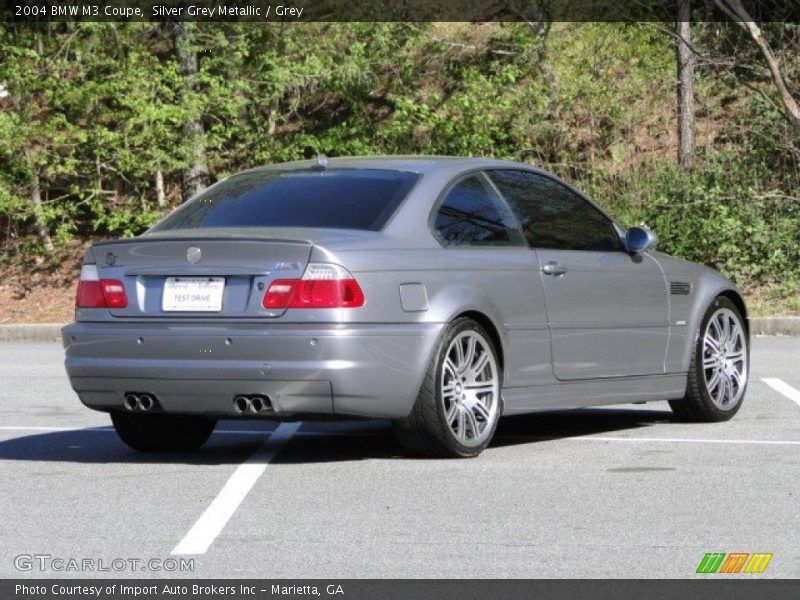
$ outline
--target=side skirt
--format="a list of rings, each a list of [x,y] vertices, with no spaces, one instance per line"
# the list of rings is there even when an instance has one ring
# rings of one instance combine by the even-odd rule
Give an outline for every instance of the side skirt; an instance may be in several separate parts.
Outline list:
[[[504,404],[504,415],[509,415],[568,408],[621,404],[649,401],[677,399],[683,397],[685,393],[687,377],[686,373],[642,377],[616,378],[560,382],[534,386],[503,388],[502,393]]]

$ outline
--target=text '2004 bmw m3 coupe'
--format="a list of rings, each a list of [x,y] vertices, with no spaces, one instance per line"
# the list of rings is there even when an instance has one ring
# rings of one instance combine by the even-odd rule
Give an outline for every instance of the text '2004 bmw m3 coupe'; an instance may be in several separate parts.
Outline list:
[[[586,196],[549,173],[518,163],[486,159],[388,157],[323,159],[258,168],[229,177],[202,192],[138,238],[94,243],[86,252],[76,299],[76,322],[63,329],[67,371],[73,387],[86,407],[108,412],[121,439],[142,451],[188,451],[205,443],[218,419],[256,418],[281,419],[370,417],[391,420],[401,445],[412,453],[436,456],[474,457],[490,443],[501,415],[594,405],[667,400],[679,418],[717,422],[731,418],[741,406],[748,379],[749,337],[746,309],[740,292],[716,271],[653,251],[658,238],[644,227],[622,228]]]

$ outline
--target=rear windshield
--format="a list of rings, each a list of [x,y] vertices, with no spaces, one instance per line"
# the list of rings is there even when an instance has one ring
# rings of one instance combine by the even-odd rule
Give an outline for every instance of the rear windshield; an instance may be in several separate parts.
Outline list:
[[[323,171],[266,171],[245,173],[233,176],[204,192],[156,225],[151,231],[225,227],[299,227],[352,229],[376,231],[382,229],[416,181],[417,174],[397,171],[364,169],[343,169]]]

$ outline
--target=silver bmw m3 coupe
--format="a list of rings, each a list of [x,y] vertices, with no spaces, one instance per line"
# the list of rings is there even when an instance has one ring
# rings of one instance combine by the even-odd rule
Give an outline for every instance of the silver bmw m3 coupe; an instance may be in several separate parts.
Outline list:
[[[748,380],[749,334],[746,308],[741,293],[716,271],[653,251],[658,237],[644,227],[624,229],[585,195],[549,173],[524,164],[490,159],[409,157],[320,159],[258,168],[229,177],[200,193],[138,238],[94,243],[86,252],[76,298],[76,322],[63,329],[67,374],[81,401],[90,408],[108,412],[121,439],[137,450],[162,452],[195,450],[207,440],[218,419],[378,418],[391,420],[402,447],[415,454],[461,457],[476,456],[489,444],[502,415],[595,405],[667,400],[678,418],[710,422],[730,419],[742,404]]]

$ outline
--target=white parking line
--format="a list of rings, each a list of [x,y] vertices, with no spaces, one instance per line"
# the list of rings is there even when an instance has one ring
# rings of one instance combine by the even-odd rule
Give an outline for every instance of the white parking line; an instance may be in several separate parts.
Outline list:
[[[644,442],[661,443],[687,443],[710,444],[767,445],[800,445],[800,441],[790,440],[753,440],[731,439],[685,438],[653,438],[631,437],[618,437],[596,436],[589,435],[585,436],[576,436],[566,437],[509,435],[507,436],[495,436],[499,439],[532,439],[545,441],[549,440],[556,441],[564,440],[577,441],[608,442],[631,442],[640,443]]]
[[[204,554],[223,529],[256,482],[265,470],[267,465],[292,437],[299,428],[302,423],[283,423],[275,429],[262,447],[236,469],[217,496],[185,536],[172,551],[172,555],[189,555]]]
[[[793,401],[800,406],[800,391],[799,391],[779,378],[763,378],[762,381],[776,391]]]

